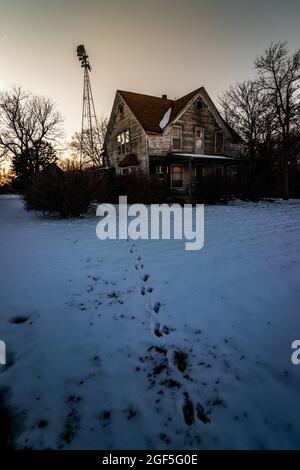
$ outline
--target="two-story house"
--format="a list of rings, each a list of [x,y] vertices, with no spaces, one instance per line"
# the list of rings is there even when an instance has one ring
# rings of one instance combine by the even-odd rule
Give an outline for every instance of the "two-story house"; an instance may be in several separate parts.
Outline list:
[[[224,121],[205,89],[202,87],[178,99],[174,100],[168,99],[166,95],[158,97],[118,90],[115,97],[104,145],[108,166],[115,168],[116,173],[125,175],[134,172],[150,175],[154,174],[168,181],[172,189],[191,191],[195,183],[200,183],[205,178],[212,176],[230,176],[234,174],[236,160],[240,155],[243,142],[239,135]]]

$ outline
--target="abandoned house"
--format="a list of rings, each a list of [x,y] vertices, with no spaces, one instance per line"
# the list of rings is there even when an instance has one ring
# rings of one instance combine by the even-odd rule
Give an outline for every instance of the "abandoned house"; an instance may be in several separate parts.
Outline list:
[[[174,100],[168,99],[166,95],[159,97],[117,90],[109,122],[104,146],[108,166],[115,169],[116,174],[127,175],[134,172],[149,175],[154,175],[168,182],[171,189],[190,192],[206,178],[215,177],[221,177],[234,178],[236,170],[236,162],[240,155],[243,143],[239,135],[224,121],[205,89],[202,87],[178,99]]]

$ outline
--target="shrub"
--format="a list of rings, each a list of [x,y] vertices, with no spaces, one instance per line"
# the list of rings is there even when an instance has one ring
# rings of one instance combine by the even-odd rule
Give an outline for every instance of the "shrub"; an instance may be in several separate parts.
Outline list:
[[[146,204],[166,202],[168,187],[164,180],[160,180],[156,177],[137,174],[130,174],[126,176],[115,176],[114,193],[117,200],[120,195],[126,195],[129,204],[138,203],[142,203]]]
[[[195,197],[194,195],[193,201],[196,203],[214,204],[219,203],[225,203],[229,200],[233,198],[233,188],[232,181],[228,178],[212,177],[208,177],[200,183],[195,186],[194,191]]]
[[[98,177],[94,172],[88,171],[73,170],[64,172],[58,168],[52,168],[34,176],[27,187],[24,194],[24,198],[27,210],[38,210],[48,214],[59,214],[62,218],[73,217],[77,217],[87,212],[88,209],[95,196],[98,189],[97,185]]]

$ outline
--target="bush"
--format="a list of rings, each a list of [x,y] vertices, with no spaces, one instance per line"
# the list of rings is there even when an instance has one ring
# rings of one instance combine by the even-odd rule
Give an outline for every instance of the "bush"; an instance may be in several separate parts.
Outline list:
[[[196,185],[194,189],[194,193],[193,202],[198,203],[210,204],[225,203],[229,200],[234,199],[233,192],[233,186],[232,182],[230,178],[220,177],[208,177],[200,183]]]
[[[39,210],[46,214],[59,214],[62,218],[73,217],[77,217],[87,212],[91,203],[95,198],[98,188],[98,182],[99,178],[94,172],[75,170],[65,172],[57,168],[51,168],[33,177],[24,192],[24,198],[27,210]]]
[[[137,174],[130,174],[126,176],[115,176],[114,193],[116,197],[116,202],[118,202],[118,196],[127,195],[127,201],[129,204],[138,203],[142,203],[146,204],[166,202],[168,191],[168,187],[165,181],[161,180],[154,176],[149,176]]]
[[[238,175],[234,183],[233,190],[236,197],[243,200],[250,200],[256,202],[261,199],[278,198],[282,197],[284,192],[284,187],[283,182],[284,176],[281,168],[279,164],[270,160],[265,160],[262,159],[254,161],[247,161],[241,162],[238,171]],[[293,197],[293,194],[296,194],[296,189],[297,183],[293,184],[295,180],[294,175],[295,172],[291,167],[289,172],[290,186],[290,196]]]

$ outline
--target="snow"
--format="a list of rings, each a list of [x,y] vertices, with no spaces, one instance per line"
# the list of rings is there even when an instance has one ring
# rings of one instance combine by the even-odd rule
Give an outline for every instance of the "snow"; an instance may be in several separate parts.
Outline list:
[[[163,130],[168,124],[170,119],[171,113],[171,106],[165,113],[162,119],[159,124],[159,127]]]
[[[0,339],[6,341],[8,366],[0,365],[1,406],[9,406],[17,424],[15,444],[16,448],[53,449],[276,449],[299,448],[300,424],[300,367],[291,363],[291,343],[299,337],[300,205],[297,201],[266,203],[235,203],[205,208],[205,244],[202,251],[186,252],[182,240],[99,241],[96,236],[97,217],[92,216],[75,220],[46,219],[37,214],[25,212],[21,199],[0,197],[1,232]]]

